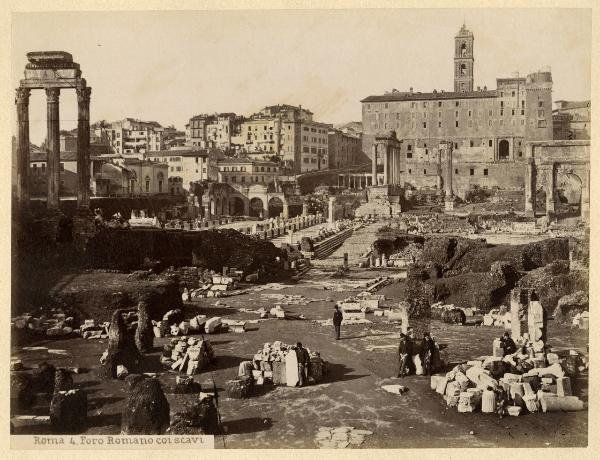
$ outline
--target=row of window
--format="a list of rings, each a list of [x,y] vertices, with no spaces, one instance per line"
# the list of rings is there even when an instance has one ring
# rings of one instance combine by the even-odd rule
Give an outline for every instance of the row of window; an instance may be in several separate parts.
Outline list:
[[[230,167],[225,166],[224,168],[223,166],[223,171],[227,172],[231,171],[232,172],[236,172],[238,171],[238,167],[234,166],[230,168]],[[254,167],[253,170],[255,172],[265,172],[265,167],[261,165],[260,169],[259,167]],[[273,172],[277,172],[277,168],[276,167],[270,168],[272,167],[266,167],[266,172],[271,172],[271,168]],[[241,166],[239,170],[241,172],[246,172],[246,168],[245,166]]]
[[[367,110],[370,110],[372,105],[373,105],[373,109],[389,109],[389,103],[379,103],[381,104],[367,104]],[[410,102],[410,108],[414,109],[420,105],[424,108],[428,108],[429,101],[424,101],[421,103],[414,101]],[[443,107],[447,105],[442,101],[433,101],[430,106],[435,107],[437,102],[437,107]],[[457,107],[461,106],[460,101],[445,101],[452,106]],[[538,107],[543,107],[544,105],[543,101],[539,100],[538,103]],[[521,106],[524,107],[525,101],[521,99]],[[504,101],[500,101],[501,107],[505,106],[504,105]],[[515,97],[515,91],[512,92],[512,97]],[[501,97],[504,97],[504,93],[501,91]]]
[[[470,168],[469,172],[470,176],[474,176],[475,174],[475,168]],[[483,176],[488,176],[488,170],[489,169],[485,168],[483,170]],[[423,171],[423,175],[427,175],[427,171],[425,168]],[[408,169],[408,173],[409,175],[412,174],[412,169]],[[459,170],[457,169],[455,169],[455,174],[457,175],[459,174]]]
[[[325,149],[313,147],[304,146],[303,149],[303,153],[309,153],[316,154],[327,155],[327,149]]]
[[[222,176],[223,182],[224,182],[226,183],[230,181],[232,183],[237,183],[237,176],[224,176],[226,175]],[[259,181],[259,176],[249,176],[250,182],[265,182],[265,178],[264,176],[260,176],[260,180]],[[246,182],[246,176],[241,176],[240,180],[241,184]]]
[[[316,164],[317,162],[317,158],[312,158],[304,157],[303,160],[304,163],[309,163]],[[327,158],[322,158],[320,162],[320,163],[324,164],[327,163]]]
[[[310,138],[310,142],[317,143],[327,144],[328,143],[328,139],[319,138],[315,137],[311,137],[313,138]],[[305,142],[309,142],[309,137],[307,136],[303,136],[303,141]]]
[[[384,129],[383,130],[394,128],[394,123],[385,123],[381,124],[373,123],[372,126],[374,130]],[[537,128],[547,128],[547,123],[545,119],[537,120]],[[468,120],[467,125],[469,128],[483,126],[477,123],[474,124],[472,120]],[[423,129],[428,129],[428,122],[421,122],[418,126]],[[460,128],[461,126],[459,120],[455,120],[454,128]],[[504,119],[499,119],[498,122],[499,126],[505,126]],[[412,121],[411,124],[411,129],[415,129],[417,126],[416,122]],[[519,124],[524,127],[525,124],[525,119],[520,119]],[[440,120],[437,125],[437,128],[444,128],[443,124]],[[494,120],[488,120],[488,126],[494,126]],[[530,120],[530,126],[536,126],[536,120]],[[511,126],[516,126],[516,119],[511,120]],[[396,123],[395,126],[397,129],[401,129],[401,123]]]

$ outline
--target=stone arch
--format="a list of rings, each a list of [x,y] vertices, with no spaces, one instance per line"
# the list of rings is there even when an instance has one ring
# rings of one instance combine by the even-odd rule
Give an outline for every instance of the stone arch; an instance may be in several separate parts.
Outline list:
[[[465,42],[462,42],[461,46],[460,47],[460,56],[462,57],[466,57],[467,55],[467,46]]]
[[[283,212],[283,203],[282,199],[276,196],[270,199],[268,203],[269,215],[271,217],[276,217],[280,216]]]
[[[250,200],[250,216],[253,217],[257,217],[262,218],[264,215],[264,204],[262,199],[257,197],[255,197]]]
[[[501,139],[498,145],[498,159],[501,160],[509,160],[510,156],[510,145],[508,140],[504,139]]]
[[[245,205],[244,201],[241,197],[235,196],[230,198],[229,203],[229,215],[234,216],[242,216],[244,215]]]

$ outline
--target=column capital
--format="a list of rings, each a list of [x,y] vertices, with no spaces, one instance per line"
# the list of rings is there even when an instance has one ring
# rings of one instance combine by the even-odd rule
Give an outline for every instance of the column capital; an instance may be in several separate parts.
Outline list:
[[[15,104],[29,104],[30,90],[29,88],[18,87],[20,88],[16,88],[16,93]]]
[[[78,88],[80,87],[76,88],[78,103],[87,103],[89,104],[91,93],[91,88],[89,87]]]
[[[52,87],[48,88],[45,89],[45,90],[47,97],[47,102],[50,103],[58,103],[59,101],[60,92],[60,88]]]

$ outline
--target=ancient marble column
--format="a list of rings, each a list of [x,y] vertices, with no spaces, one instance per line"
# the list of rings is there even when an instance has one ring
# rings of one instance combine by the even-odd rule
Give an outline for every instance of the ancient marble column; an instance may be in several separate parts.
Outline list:
[[[372,147],[372,185],[375,186],[377,185],[377,143],[374,143]]]
[[[26,88],[17,88],[15,102],[17,110],[17,134],[16,141],[17,163],[17,181],[16,185],[17,191],[17,200],[24,205],[28,204],[29,196],[30,145],[29,136],[29,117],[28,115],[30,90]]]
[[[288,219],[289,217],[289,206],[287,202],[285,200],[283,203],[283,207],[282,218],[284,219]]]
[[[89,108],[91,88],[77,88],[78,110],[77,150],[77,177],[78,181],[77,190],[77,201],[78,209],[85,209],[89,208],[90,194],[89,195],[90,183],[90,123]]]
[[[530,216],[535,218],[536,198],[536,190],[537,186],[536,181],[536,167],[535,162],[533,158],[528,158],[525,180],[525,210],[526,214]]]
[[[445,169],[446,173],[444,178],[445,194],[445,210],[453,210],[454,200],[452,181],[452,146],[450,143],[446,143],[445,146],[446,167]]]
[[[307,203],[303,203],[302,214],[302,216],[307,216],[308,214],[308,205]]]
[[[384,145],[384,175],[383,173],[384,178],[383,181],[384,185],[388,185],[389,183],[389,175],[390,169],[389,165],[390,159],[390,150],[389,145]]]
[[[555,176],[556,174],[554,164],[551,164],[546,171],[546,213],[549,220],[554,217],[556,211],[555,206]]]
[[[60,169],[60,134],[59,111],[59,104],[60,88],[46,88],[47,102],[47,183],[48,187],[47,196],[47,208],[59,208]]]

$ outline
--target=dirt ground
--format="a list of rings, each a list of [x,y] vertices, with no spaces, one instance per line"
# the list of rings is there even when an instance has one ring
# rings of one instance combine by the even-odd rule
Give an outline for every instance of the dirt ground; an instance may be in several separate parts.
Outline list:
[[[455,408],[447,408],[441,396],[429,389],[429,377],[411,375],[401,380],[394,378],[397,360],[396,349],[399,326],[368,314],[371,324],[342,326],[342,341],[333,341],[333,328],[313,321],[331,317],[334,302],[360,292],[364,283],[386,271],[353,269],[348,278],[330,280],[326,271],[313,268],[299,284],[273,285],[268,289],[234,297],[211,299],[186,304],[184,310],[188,317],[199,314],[235,319],[258,319],[259,315],[238,310],[273,306],[281,302],[264,294],[299,294],[312,301],[305,305],[282,305],[286,311],[304,315],[304,320],[266,320],[253,325],[254,329],[244,333],[224,333],[207,336],[214,347],[218,362],[196,378],[205,391],[213,391],[213,381],[218,390],[223,390],[225,381],[236,376],[240,362],[251,358],[264,343],[279,340],[288,343],[300,341],[309,349],[319,351],[328,364],[329,372],[323,383],[302,388],[265,387],[249,400],[228,399],[221,391],[219,406],[225,434],[215,438],[215,447],[240,448],[316,448],[315,437],[319,428],[348,426],[373,431],[360,448],[443,447],[567,447],[587,445],[588,412],[535,414],[501,419],[487,414],[459,414]],[[19,347],[13,347],[12,356],[20,357],[27,368],[45,360],[57,366],[78,366],[85,371],[74,376],[75,385],[88,393],[88,434],[115,434],[120,432],[121,410],[127,396],[126,384],[121,381],[103,382],[94,373],[107,340],[87,340],[72,338],[28,344],[55,350],[64,350],[64,354],[49,353],[45,350],[26,351]],[[495,327],[450,326],[434,321],[413,323],[418,332],[428,328],[439,342],[448,344],[449,361],[465,360],[491,352],[493,338],[501,335],[503,329]],[[153,352],[148,355],[145,371],[162,373],[160,378],[173,412],[193,399],[193,395],[176,395],[169,392],[177,373],[163,370],[159,363],[160,350],[171,338],[155,339]],[[559,327],[551,321],[549,325],[549,344],[558,347],[587,347],[587,332]],[[49,433],[46,425],[30,426],[16,423],[15,434]],[[402,396],[385,392],[380,386],[400,382],[410,390]],[[587,403],[587,380],[582,378],[574,384],[576,393]],[[49,401],[42,399],[29,413],[47,416]],[[398,302],[392,298],[385,303]]]

